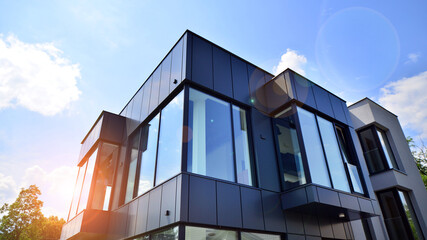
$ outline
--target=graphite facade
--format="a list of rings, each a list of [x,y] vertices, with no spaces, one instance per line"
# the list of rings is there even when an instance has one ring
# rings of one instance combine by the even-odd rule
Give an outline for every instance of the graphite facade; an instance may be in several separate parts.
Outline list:
[[[420,204],[408,189],[414,189],[409,180],[404,192],[393,186],[381,187],[370,173],[373,164],[365,160],[367,152],[359,140],[360,130],[370,126],[370,122],[355,119],[356,114],[348,110],[345,101],[289,69],[275,76],[187,30],[119,114],[103,112],[82,142],[82,148],[78,162],[79,172],[67,222],[63,227],[61,239],[208,239],[212,240],[311,239],[389,239],[389,218],[382,213],[389,210],[377,202],[383,195],[379,191],[391,189],[393,196],[402,196],[408,201],[398,206],[402,209],[406,206],[416,212],[417,220],[401,217],[409,237],[414,237],[410,226],[417,227],[422,240],[425,229],[424,213]],[[400,125],[393,125],[386,129],[400,129]]]

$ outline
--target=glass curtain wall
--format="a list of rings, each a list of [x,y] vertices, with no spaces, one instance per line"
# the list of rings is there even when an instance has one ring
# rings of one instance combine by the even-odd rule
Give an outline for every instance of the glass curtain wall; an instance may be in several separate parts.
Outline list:
[[[227,102],[190,88],[189,92],[188,115],[188,150],[187,171],[216,178],[252,185],[252,178],[250,162],[248,135],[248,128],[246,120],[246,111]]]
[[[278,147],[279,157],[279,164],[281,169],[282,179],[284,187],[284,190],[302,185],[306,183],[305,173],[304,170],[301,153],[298,141],[297,133],[294,121],[292,116],[288,116],[286,117],[281,117],[276,119],[275,124],[275,128]]]
[[[322,146],[319,133],[317,126],[316,119],[314,114],[305,110],[301,108],[297,108],[299,120],[300,121],[302,136],[307,157],[307,160],[310,171],[311,178],[312,182],[318,184],[329,187],[332,187],[329,177],[328,170],[323,152]]]
[[[178,174],[181,170],[182,148],[183,115],[184,90],[180,92],[161,112],[160,127],[158,146],[156,177],[155,184],[157,185],[161,183],[174,175]]]
[[[92,182],[92,179],[96,162],[98,149],[96,149],[91,155],[87,161],[87,166],[84,179],[83,182],[82,190],[80,196],[79,202],[78,209],[77,213],[79,213],[85,209],[86,209],[89,195]]]
[[[142,194],[153,187],[154,183],[155,164],[156,160],[157,144],[159,127],[159,123],[160,117],[158,113],[148,124],[142,128],[142,136],[140,164],[139,177],[137,193],[138,196]]]
[[[300,124],[303,141],[312,183],[314,183],[348,192],[355,192],[363,194],[363,188],[359,174],[358,167],[352,163],[351,156],[349,152],[349,146],[342,128],[336,126],[331,122],[308,111],[301,108],[297,107],[298,116]]]

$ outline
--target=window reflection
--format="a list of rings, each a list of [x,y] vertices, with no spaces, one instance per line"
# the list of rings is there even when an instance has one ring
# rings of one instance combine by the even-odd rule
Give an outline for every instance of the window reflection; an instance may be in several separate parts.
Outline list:
[[[98,149],[96,149],[91,155],[87,162],[87,167],[85,175],[79,203],[78,209],[77,214],[85,209],[86,209],[92,181],[92,177],[94,172],[95,163],[96,163]]]
[[[327,163],[329,167],[330,174],[334,188],[349,192],[350,192],[350,188],[348,182],[341,155],[337,139],[335,134],[334,127],[332,123],[322,118],[317,116],[318,123],[323,145],[326,157]]]
[[[87,160],[83,165],[79,167],[78,175],[76,185],[74,190],[72,202],[68,219],[69,220],[75,216],[77,212],[77,209],[83,182],[84,177],[87,166]]]
[[[185,239],[188,240],[237,240],[237,232],[235,231],[223,230],[207,228],[197,227],[186,226],[185,229]]]
[[[301,185],[306,183],[306,180],[304,171],[298,139],[296,130],[295,125],[291,117],[277,119],[275,124],[277,136],[279,151],[279,159],[281,167],[281,173],[283,174],[284,188],[287,189]]]
[[[162,110],[161,114],[159,139],[156,180],[156,185],[157,185],[180,172],[181,168],[182,137],[183,117],[183,92],[181,92]]]
[[[154,176],[155,168],[156,155],[158,135],[159,123],[159,114],[151,120],[142,130],[141,151],[142,152],[141,159],[139,179],[138,186],[138,195],[140,195],[153,187]]]
[[[252,180],[251,169],[249,148],[248,135],[248,128],[246,120],[246,111],[238,107],[233,105],[232,108],[233,123],[234,137],[236,163],[237,181],[239,183],[250,185],[252,184]]]
[[[231,181],[235,181],[232,145],[232,132],[231,127],[230,104],[226,102],[213,97],[193,89],[190,89],[189,106],[189,126],[192,131],[192,137],[188,145],[188,171],[204,175]]]
[[[328,172],[320,138],[315,117],[315,115],[301,108],[298,108],[298,115],[300,122],[302,135],[303,139],[312,181],[314,183],[329,187],[332,187],[329,179]]]
[[[115,162],[117,157],[118,151],[118,146],[111,144],[106,143],[102,143],[101,148],[97,169],[94,182],[95,184],[91,206],[92,209],[108,210],[111,191],[113,180],[114,170],[116,166]]]
[[[135,180],[137,168],[138,153],[140,136],[139,135],[139,131],[137,131],[137,133],[132,136],[129,141],[129,146],[130,148],[128,154],[129,164],[127,181],[125,197],[125,202],[129,202],[134,196]]]

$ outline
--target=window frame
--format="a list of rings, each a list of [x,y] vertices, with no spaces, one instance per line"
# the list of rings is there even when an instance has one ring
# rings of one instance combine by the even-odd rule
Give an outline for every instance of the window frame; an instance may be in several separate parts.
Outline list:
[[[202,93],[226,102],[229,104],[231,130],[233,153],[234,181],[230,181],[225,179],[219,179],[222,181],[232,182],[238,184],[255,187],[258,186],[258,179],[256,175],[256,170],[253,139],[251,115],[251,108],[243,105],[243,104],[231,98],[222,95],[218,93],[193,84],[184,84],[184,120],[183,125],[185,126],[183,129],[182,159],[181,172],[187,172],[185,173],[195,174],[211,178],[215,178],[210,176],[200,174],[187,171],[188,167],[188,134],[189,112],[190,89],[193,89]],[[237,171],[236,155],[235,150],[235,140],[233,110],[233,105],[244,110],[246,119],[248,137],[248,143],[250,170],[251,177],[252,181],[250,185],[238,182]]]
[[[379,195],[391,192],[393,196],[394,200],[397,204],[398,212],[401,219],[402,217],[404,227],[406,231],[406,234],[410,236],[407,237],[412,237],[412,239],[415,239],[412,232],[409,221],[405,212],[405,210],[401,199],[399,195],[399,192],[401,192],[407,196],[410,201],[407,203],[412,209],[413,207],[412,200],[410,196],[410,192],[397,188],[389,188],[391,189],[387,189],[376,192],[377,198],[382,212],[386,212],[385,211],[383,204]],[[415,224],[419,224],[416,228],[418,231],[418,228],[422,237],[423,237],[423,233],[421,227],[420,229],[418,217],[415,212],[415,209],[414,212]],[[387,234],[389,234],[389,231],[387,223],[386,226]]]
[[[305,106],[301,106],[295,102],[289,105],[293,109],[291,109],[293,117],[295,121],[298,139],[298,143],[300,148],[306,179],[307,184],[317,184],[313,183],[310,169],[308,163],[308,159],[302,133],[302,127],[300,121],[300,117],[296,108],[300,108],[313,114],[315,119],[317,129],[322,146],[322,150],[324,157],[325,162],[328,173],[329,180],[331,184],[331,188],[335,190],[353,194],[363,196],[367,196],[367,191],[366,186],[361,169],[360,164],[356,159],[358,159],[357,156],[352,139],[347,126],[338,122],[338,121],[324,114]],[[331,175],[331,172],[327,158],[323,141],[318,122],[318,116],[332,123],[333,128],[340,152],[341,161],[343,162],[344,169],[350,189],[350,192],[343,191],[339,189],[334,188],[334,186]],[[357,167],[358,172],[363,192],[364,193],[360,193],[355,191],[347,165],[344,159],[342,150],[338,139],[337,126],[342,130],[345,140],[347,140],[347,144],[346,144],[349,156],[349,163]],[[275,137],[276,153],[277,151],[277,134],[274,130]],[[289,189],[285,189],[281,179],[282,190],[291,190]],[[277,118],[273,118],[273,125],[275,122]]]
[[[393,151],[393,149],[387,135],[388,130],[380,127],[374,124],[370,125],[357,130],[357,135],[359,139],[361,147],[362,147],[363,153],[365,155],[366,150],[362,141],[361,132],[367,131],[369,130],[373,136],[376,145],[379,150],[381,163],[385,166],[384,169],[378,171],[372,172],[370,168],[369,169],[369,164],[367,164],[368,170],[370,175],[373,175],[381,173],[386,171],[393,170],[402,171],[402,170],[397,160],[396,155]],[[391,166],[388,162],[384,151],[386,151],[383,147],[379,138],[377,130],[383,133],[384,133],[386,143],[389,147],[395,163],[397,167]]]

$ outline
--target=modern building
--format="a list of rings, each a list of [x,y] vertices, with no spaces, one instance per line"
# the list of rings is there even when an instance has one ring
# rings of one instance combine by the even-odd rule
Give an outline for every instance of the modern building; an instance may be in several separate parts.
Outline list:
[[[354,104],[349,111],[344,100],[289,69],[275,76],[187,30],[119,114],[102,112],[82,142],[81,152],[77,164],[79,170],[68,219],[62,230],[61,239],[99,239],[238,240],[331,239],[389,239],[425,239],[427,214],[422,202],[427,200],[425,189],[421,189],[420,180],[399,124],[395,116],[368,100]],[[376,151],[367,142],[366,128],[374,135]],[[396,165],[387,165],[392,152]]]

